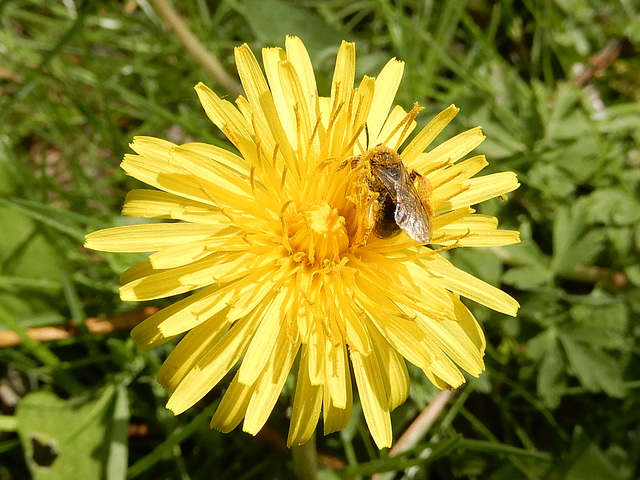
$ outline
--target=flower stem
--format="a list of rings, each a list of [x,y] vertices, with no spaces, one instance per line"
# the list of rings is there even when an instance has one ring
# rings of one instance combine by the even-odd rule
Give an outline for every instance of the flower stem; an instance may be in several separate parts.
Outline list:
[[[299,480],[317,480],[317,454],[316,450],[315,433],[305,444],[292,446],[291,449],[293,459],[295,476]]]
[[[210,53],[189,28],[187,24],[178,14],[169,3],[164,0],[149,0],[149,2],[157,13],[172,30],[184,46],[205,70],[225,88],[230,92],[237,92],[241,91],[241,86],[224,68],[221,63],[215,56]]]

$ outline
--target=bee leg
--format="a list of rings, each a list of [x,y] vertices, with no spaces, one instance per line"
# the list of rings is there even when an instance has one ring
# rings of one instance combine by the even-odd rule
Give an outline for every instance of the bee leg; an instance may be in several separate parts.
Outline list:
[[[365,206],[363,213],[361,217],[356,231],[354,245],[359,246],[366,246],[370,236],[374,231],[379,213],[379,206],[375,199],[370,198],[368,205]]]
[[[417,171],[412,171],[410,175],[411,180],[415,182],[417,179],[416,189],[421,202],[425,208],[430,218],[434,217],[434,210],[431,201],[432,190],[431,185],[427,178],[421,175]]]
[[[351,169],[354,169],[362,159],[362,155],[356,155],[348,158],[341,162],[338,168],[338,170],[340,170],[344,168],[348,165],[349,165]]]

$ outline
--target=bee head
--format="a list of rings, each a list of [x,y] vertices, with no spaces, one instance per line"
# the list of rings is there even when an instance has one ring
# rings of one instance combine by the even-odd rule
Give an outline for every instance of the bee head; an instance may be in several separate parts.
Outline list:
[[[363,157],[363,161],[368,161],[372,166],[387,167],[395,165],[401,162],[401,159],[398,153],[394,150],[380,144],[366,151]]]

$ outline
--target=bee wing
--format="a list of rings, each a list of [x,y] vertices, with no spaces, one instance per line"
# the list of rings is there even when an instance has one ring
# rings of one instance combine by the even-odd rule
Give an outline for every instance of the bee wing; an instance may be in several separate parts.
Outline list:
[[[429,243],[431,235],[431,221],[405,166],[400,162],[393,168],[375,168],[375,174],[388,191],[395,204],[394,220],[399,227],[413,239],[422,243]]]
[[[394,218],[398,226],[414,240],[424,244],[429,243],[431,238],[431,222],[424,206],[420,200],[417,192],[411,182],[404,187],[397,189],[396,208],[394,214]]]
[[[397,197],[397,189],[399,185],[405,182],[410,181],[409,176],[403,164],[400,163],[391,167],[387,167],[371,166],[374,178],[376,178],[382,183],[384,187],[390,194],[395,204]]]
[[[403,163],[400,162],[392,168],[388,168],[373,167],[373,172],[389,193],[395,205],[394,219],[397,225],[414,240],[424,244],[429,243],[431,236],[431,221],[414,185]]]

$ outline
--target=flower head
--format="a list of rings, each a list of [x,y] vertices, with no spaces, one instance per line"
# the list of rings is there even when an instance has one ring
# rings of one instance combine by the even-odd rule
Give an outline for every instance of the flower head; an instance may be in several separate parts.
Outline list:
[[[124,156],[123,170],[156,189],[130,191],[123,210],[123,215],[174,221],[118,227],[88,234],[86,247],[106,251],[153,252],[147,260],[122,274],[122,300],[149,300],[195,291],[189,296],[151,316],[131,332],[140,347],[149,349],[186,332],[160,369],[158,380],[171,394],[167,407],[178,415],[196,403],[239,363],[236,373],[213,416],[211,426],[227,433],[243,421],[243,430],[255,435],[266,421],[297,358],[297,377],[288,444],[304,443],[312,434],[322,411],[325,434],[344,428],[349,419],[355,382],[367,423],[379,448],[392,444],[390,412],[408,396],[409,382],[405,359],[419,367],[438,388],[453,388],[465,382],[460,368],[477,377],[483,369],[484,337],[478,323],[459,298],[463,296],[503,313],[515,315],[519,304],[505,293],[454,267],[441,253],[444,248],[502,246],[518,242],[518,232],[497,230],[497,219],[475,213],[471,206],[519,187],[513,172],[472,177],[488,164],[482,155],[460,160],[485,139],[478,127],[458,135],[431,150],[427,147],[459,111],[453,105],[441,112],[404,147],[420,108],[405,109],[392,105],[403,71],[403,63],[392,58],[376,78],[366,77],[355,88],[355,45],[344,42],[339,49],[330,96],[319,96],[309,56],[300,39],[288,37],[285,50],[270,47],[262,51],[265,76],[247,44],[234,50],[245,94],[231,104],[200,83],[195,88],[208,116],[238,150],[238,154],[203,142],[178,145],[154,138],[136,137],[130,146],[137,154]],[[432,248],[421,244],[397,228],[393,235],[376,235],[376,228],[403,226],[396,211],[395,221],[383,211],[407,205],[394,192],[397,186],[411,190],[415,208],[427,213]],[[367,159],[373,145],[399,155],[407,176],[403,185],[381,188]]]

